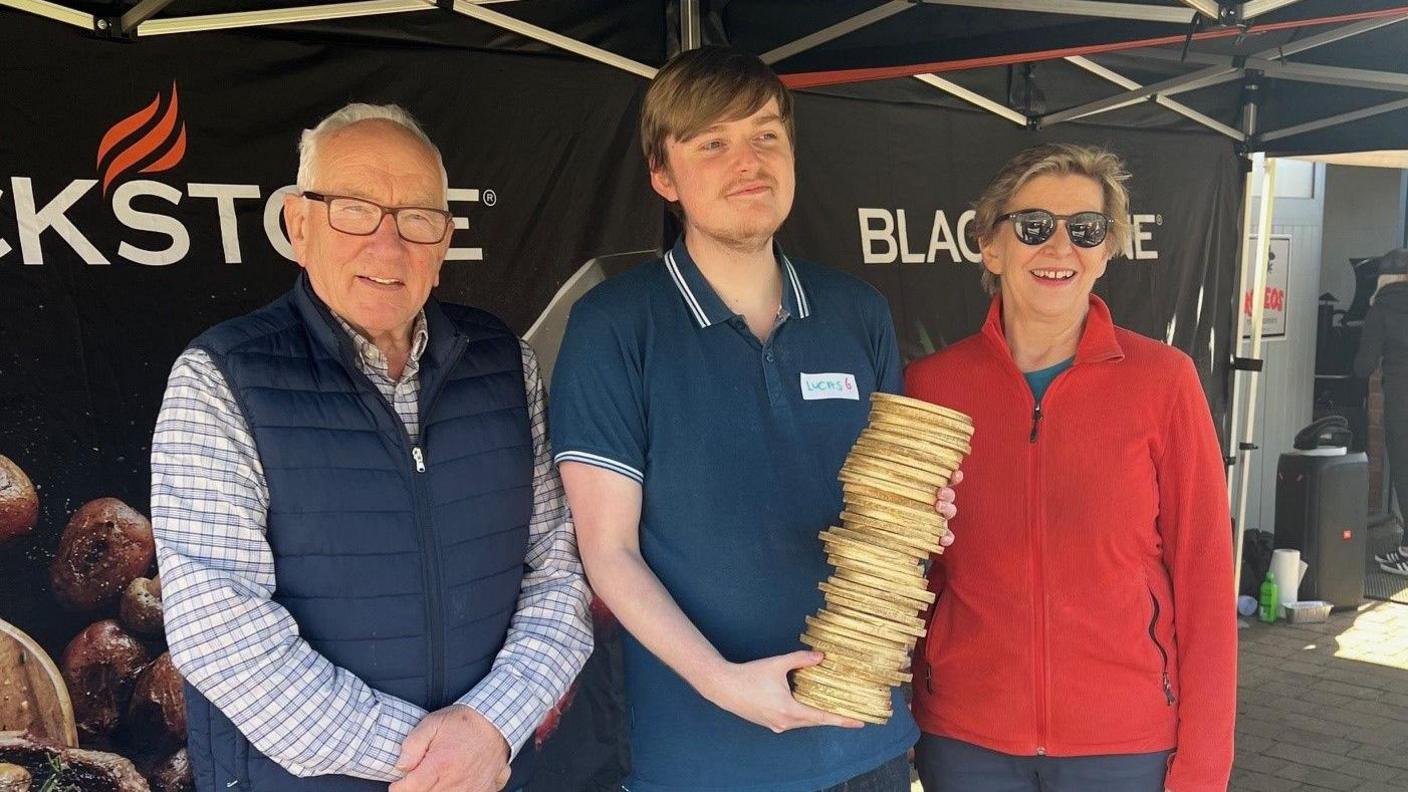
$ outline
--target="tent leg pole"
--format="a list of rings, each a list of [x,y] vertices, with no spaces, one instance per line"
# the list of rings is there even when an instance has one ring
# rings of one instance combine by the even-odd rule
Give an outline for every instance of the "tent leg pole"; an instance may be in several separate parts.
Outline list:
[[[1254,166],[1249,158],[1248,171],[1244,179],[1243,216],[1241,225],[1242,241],[1240,252],[1240,270],[1236,300],[1236,319],[1231,347],[1233,359],[1241,356],[1244,337],[1247,331],[1248,312],[1244,303],[1244,298],[1251,286],[1252,268],[1251,230],[1253,219],[1254,183],[1255,177]],[[1231,400],[1230,424],[1227,436],[1229,465],[1235,466],[1237,457],[1237,442],[1244,378],[1240,370],[1234,367],[1231,370],[1233,388]],[[1227,497],[1230,511],[1236,508],[1235,487],[1229,477]]]
[[[1261,360],[1265,301],[1265,285],[1268,272],[1271,223],[1274,207],[1276,162],[1274,158],[1264,158],[1264,163],[1252,297],[1251,339],[1249,358]],[[1244,525],[1247,502],[1247,492],[1250,484],[1252,451],[1257,450],[1253,442],[1256,430],[1257,387],[1260,371],[1248,371],[1247,396],[1247,415],[1243,432],[1244,439],[1238,446],[1239,462],[1242,467],[1239,487],[1237,529],[1234,545],[1234,598],[1240,589],[1241,554],[1243,547]]]

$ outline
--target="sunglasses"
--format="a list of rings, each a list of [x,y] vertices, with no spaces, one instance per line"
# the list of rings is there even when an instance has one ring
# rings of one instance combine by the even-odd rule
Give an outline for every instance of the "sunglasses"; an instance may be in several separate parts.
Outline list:
[[[1045,243],[1054,234],[1058,220],[1064,220],[1071,243],[1080,248],[1094,248],[1103,243],[1107,236],[1111,219],[1103,213],[1090,211],[1066,215],[1056,215],[1043,209],[1027,209],[1000,215],[996,221],[1010,220],[1017,238],[1024,244],[1033,246]]]

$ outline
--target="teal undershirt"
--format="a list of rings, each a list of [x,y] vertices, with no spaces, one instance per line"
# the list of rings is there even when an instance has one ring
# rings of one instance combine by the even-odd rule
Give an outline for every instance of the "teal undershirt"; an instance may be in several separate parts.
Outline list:
[[[1073,364],[1074,358],[1069,358],[1050,367],[1030,372],[1025,372],[1024,375],[1031,389],[1036,403],[1040,403],[1047,389],[1054,379]]]

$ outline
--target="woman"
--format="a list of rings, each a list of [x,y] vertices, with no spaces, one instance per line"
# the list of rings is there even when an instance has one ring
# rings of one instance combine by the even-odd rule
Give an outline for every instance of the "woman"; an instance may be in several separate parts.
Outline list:
[[[977,430],[965,468],[963,543],[936,560],[930,584],[938,595],[915,666],[915,716],[924,732],[915,757],[926,792],[1036,790],[1200,791],[1226,789],[1232,760],[1236,681],[1236,626],[1233,606],[1231,534],[1221,450],[1194,365],[1182,352],[1113,325],[1107,306],[1090,291],[1128,234],[1127,172],[1112,153],[1063,143],[1029,148],[1007,163],[980,198],[973,225],[993,302],[982,332],[910,366],[906,392],[972,415]]]
[[[1396,494],[1401,514],[1408,505],[1408,274],[1393,273],[1380,276],[1372,307],[1366,316],[1354,368],[1356,376],[1367,379],[1382,365],[1382,381],[1385,437],[1392,491]],[[1408,576],[1408,546],[1401,546],[1376,559],[1381,569],[1395,575]],[[1402,261],[1408,251],[1396,251],[1388,256]]]

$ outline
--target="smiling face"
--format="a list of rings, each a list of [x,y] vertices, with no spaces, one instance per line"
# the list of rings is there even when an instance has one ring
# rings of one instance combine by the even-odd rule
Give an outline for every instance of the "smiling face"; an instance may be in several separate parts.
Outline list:
[[[1109,238],[1094,248],[1073,246],[1064,221],[1060,221],[1049,239],[1038,245],[1026,245],[1017,238],[1010,222],[1004,219],[981,245],[983,264],[988,271],[999,276],[1004,310],[1019,316],[1047,320],[1078,320],[1084,316],[1093,284],[1105,272],[1111,250]],[[1043,209],[1058,216],[1087,211],[1104,212],[1103,192],[1098,182],[1086,176],[1060,174],[1032,177],[1008,202],[1002,212]]]
[[[393,216],[385,215],[376,231],[368,236],[349,235],[329,226],[327,204],[295,196],[286,197],[283,209],[296,260],[308,273],[314,292],[336,313],[369,339],[390,335],[408,338],[415,318],[438,283],[440,268],[450,242],[449,237],[436,244],[416,244],[399,238]],[[315,172],[306,188],[322,193],[363,198],[388,207],[445,207],[440,166],[435,153],[403,127],[387,121],[374,120],[355,123],[320,140]]]
[[[679,202],[683,208],[687,233],[700,233],[733,246],[766,243],[790,213],[795,189],[793,148],[775,98],[771,99],[755,112],[739,120],[720,120],[687,140],[668,139],[665,162],[650,173],[653,187],[666,200]]]

